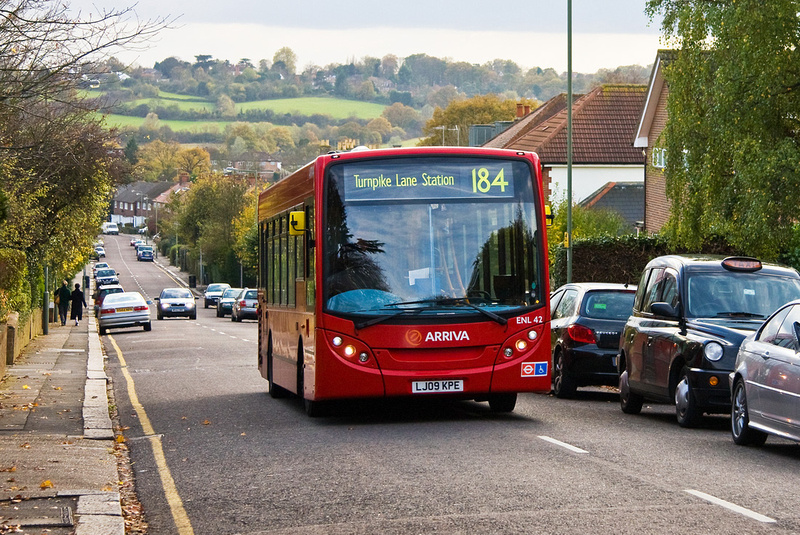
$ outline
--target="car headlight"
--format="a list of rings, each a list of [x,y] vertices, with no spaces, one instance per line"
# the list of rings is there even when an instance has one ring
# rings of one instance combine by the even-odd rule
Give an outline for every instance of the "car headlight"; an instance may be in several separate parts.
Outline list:
[[[704,355],[707,360],[714,362],[719,361],[722,357],[724,352],[722,347],[719,343],[715,342],[710,342],[705,345],[704,350]]]

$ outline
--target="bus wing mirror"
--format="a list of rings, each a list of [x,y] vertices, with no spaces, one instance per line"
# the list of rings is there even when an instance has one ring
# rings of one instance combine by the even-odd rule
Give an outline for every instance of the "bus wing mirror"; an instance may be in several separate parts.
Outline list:
[[[550,205],[545,205],[545,215],[546,225],[547,227],[551,227],[553,225],[554,221],[554,216]]]
[[[301,211],[294,211],[289,213],[289,236],[302,236],[306,232],[305,219],[305,212]]]

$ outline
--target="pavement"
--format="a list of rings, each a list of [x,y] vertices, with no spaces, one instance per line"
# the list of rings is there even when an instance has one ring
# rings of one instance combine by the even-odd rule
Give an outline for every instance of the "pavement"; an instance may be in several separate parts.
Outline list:
[[[83,319],[77,326],[68,320],[66,325],[49,323],[49,334],[39,336],[29,344],[0,381],[0,533],[100,535],[125,535],[118,469],[115,430],[109,414],[110,381],[105,372],[105,356],[90,302]],[[186,286],[188,277],[175,268],[156,262]]]

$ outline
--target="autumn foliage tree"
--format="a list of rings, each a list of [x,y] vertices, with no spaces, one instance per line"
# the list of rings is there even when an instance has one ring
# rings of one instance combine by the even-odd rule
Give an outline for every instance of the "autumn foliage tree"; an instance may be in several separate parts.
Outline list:
[[[0,153],[0,198],[4,199],[4,217],[0,233],[0,322],[14,309],[25,315],[42,301],[44,267],[48,266],[55,277],[72,276],[87,259],[92,239],[97,233],[110,196],[111,186],[119,173],[122,159],[117,154],[114,133],[106,130],[93,113],[94,109],[79,98],[76,91],[82,75],[91,73],[91,60],[101,58],[117,46],[133,46],[162,27],[165,21],[148,21],[136,25],[131,9],[104,11],[89,19],[71,15],[65,4],[51,0],[8,0],[0,3]]]
[[[436,108],[431,119],[424,125],[423,132],[424,138],[420,140],[419,145],[456,145],[467,146],[469,141],[469,126],[476,124],[491,124],[497,121],[506,121],[514,118],[518,101],[510,99],[505,99],[493,94],[489,94],[466,99],[452,101],[446,108]],[[539,104],[532,100],[525,100],[521,102],[534,108]]]

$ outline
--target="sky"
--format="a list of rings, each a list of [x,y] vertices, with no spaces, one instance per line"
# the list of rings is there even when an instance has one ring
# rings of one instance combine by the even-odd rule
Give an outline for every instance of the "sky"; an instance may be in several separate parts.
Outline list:
[[[177,19],[151,41],[146,49],[116,51],[114,55],[122,61],[148,67],[170,56],[191,62],[201,53],[233,62],[246,57],[255,63],[262,59],[271,60],[278,49],[289,46],[297,56],[298,71],[309,65],[325,65],[393,54],[400,58],[421,53],[444,59],[480,64],[495,59],[513,60],[522,68],[553,68],[560,72],[567,71],[567,0],[502,0],[498,2],[467,0],[401,0],[390,3],[373,0],[212,0],[139,0],[126,5],[117,0],[68,0],[71,9],[84,18],[101,10],[130,5],[140,20]],[[636,64],[645,66],[653,63],[657,50],[664,47],[659,38],[660,20],[650,21],[644,13],[645,0],[572,0],[573,29],[572,56],[573,72],[593,73],[599,69]]]

